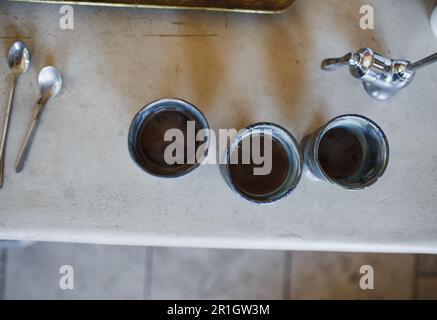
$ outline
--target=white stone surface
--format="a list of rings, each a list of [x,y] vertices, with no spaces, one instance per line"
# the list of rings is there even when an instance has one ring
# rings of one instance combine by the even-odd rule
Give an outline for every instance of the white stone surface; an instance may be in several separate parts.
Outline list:
[[[59,6],[0,2],[0,104],[5,106],[8,92],[6,54],[9,45],[19,36],[32,48],[33,62],[30,70],[19,82],[8,143],[5,186],[0,192],[0,239],[14,239],[129,244],[246,248],[412,252],[437,253],[437,150],[436,65],[420,71],[414,83],[389,102],[381,103],[368,97],[357,80],[352,79],[346,69],[326,74],[319,69],[322,58],[340,55],[363,46],[372,47],[395,58],[418,59],[437,50],[437,45],[429,24],[430,1],[410,1],[298,0],[293,8],[281,15],[261,16],[241,14],[75,7],[75,31],[64,31],[59,28]],[[155,99],[168,96],[183,98],[195,104],[204,112],[213,128],[242,127],[258,121],[272,121],[287,127],[300,139],[332,117],[346,113],[359,113],[374,119],[386,132],[391,146],[391,160],[385,176],[373,188],[360,192],[348,192],[304,178],[290,197],[271,206],[258,206],[242,201],[229,190],[216,166],[203,166],[188,176],[175,180],[162,180],[145,174],[134,165],[129,156],[126,141],[130,120],[142,106]],[[65,78],[64,94],[49,104],[34,142],[29,161],[22,174],[14,174],[13,165],[38,95],[36,83],[37,72],[48,63],[58,66]],[[361,30],[358,23],[360,5],[371,3],[375,9],[375,30]],[[4,108],[0,108],[0,115],[3,120]]]

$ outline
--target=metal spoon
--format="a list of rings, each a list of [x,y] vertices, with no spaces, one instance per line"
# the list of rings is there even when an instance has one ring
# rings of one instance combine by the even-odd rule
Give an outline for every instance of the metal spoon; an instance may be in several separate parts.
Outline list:
[[[62,87],[63,82],[62,77],[58,70],[52,66],[48,66],[41,70],[38,78],[38,84],[41,94],[41,98],[38,100],[33,118],[24,142],[19,154],[16,164],[16,169],[15,169],[17,173],[21,172],[24,166],[33,138],[35,132],[38,125],[45,106],[49,99],[58,95]]]
[[[16,84],[19,76],[27,71],[30,63],[30,56],[29,51],[26,47],[23,42],[17,40],[11,47],[9,51],[8,57],[8,61],[9,67],[12,73],[11,86],[8,105],[6,111],[1,141],[0,146],[0,189],[3,185],[4,177],[4,166],[6,143],[8,132],[15,90]]]

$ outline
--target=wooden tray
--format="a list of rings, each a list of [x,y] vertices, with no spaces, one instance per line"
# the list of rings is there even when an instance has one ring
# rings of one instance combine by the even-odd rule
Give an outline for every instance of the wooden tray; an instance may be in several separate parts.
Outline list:
[[[261,13],[278,13],[283,11],[289,7],[295,0],[7,0],[14,2],[50,3],[59,4],[89,5],[96,6],[128,7],[141,8],[159,8],[182,9],[196,9],[205,10],[228,11],[240,12]]]

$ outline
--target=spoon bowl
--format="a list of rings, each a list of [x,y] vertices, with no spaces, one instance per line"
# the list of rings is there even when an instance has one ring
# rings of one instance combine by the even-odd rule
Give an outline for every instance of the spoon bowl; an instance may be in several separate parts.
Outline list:
[[[47,66],[49,67],[45,67],[40,71],[38,79],[38,85],[41,93],[43,97],[47,97],[48,98],[57,96],[61,90],[63,82],[62,76],[56,68],[51,66]]]
[[[30,54],[24,43],[20,41],[16,41],[11,47],[9,51],[8,58],[8,64],[13,74],[17,74],[16,75],[24,73],[27,71],[30,63]]]

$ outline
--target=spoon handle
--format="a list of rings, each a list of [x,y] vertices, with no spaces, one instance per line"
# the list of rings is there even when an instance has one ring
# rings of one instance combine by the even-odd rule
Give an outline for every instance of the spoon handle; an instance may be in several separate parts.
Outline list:
[[[416,71],[433,63],[437,62],[437,53],[435,53],[427,57],[409,65],[408,65],[407,69],[410,71]]]
[[[13,102],[15,90],[18,77],[17,75],[13,75],[11,82],[11,86],[10,91],[8,105],[6,111],[1,141],[0,148],[0,188],[2,188],[4,180],[4,173],[5,155],[7,135],[8,135],[9,125],[11,114]]]
[[[17,174],[22,171],[33,140],[34,135],[40,121],[40,119],[47,101],[47,98],[40,98],[36,106],[35,112],[31,124],[29,128],[25,139],[20,151],[18,158],[16,162],[16,166],[15,170]]]

